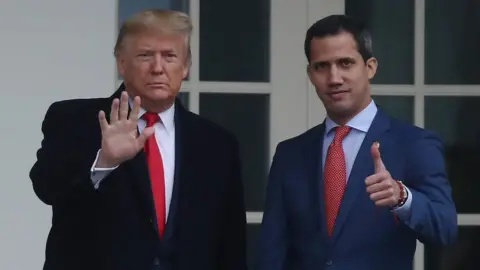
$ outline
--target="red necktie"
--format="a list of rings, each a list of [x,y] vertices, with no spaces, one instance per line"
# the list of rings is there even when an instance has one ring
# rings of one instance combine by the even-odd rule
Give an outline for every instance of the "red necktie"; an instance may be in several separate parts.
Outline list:
[[[331,235],[334,227],[335,221],[346,185],[346,170],[345,157],[342,145],[343,138],[349,133],[350,128],[346,126],[338,126],[335,131],[335,135],[333,140],[329,147],[327,154],[324,171],[324,193],[326,216],[328,234]]]
[[[155,134],[154,134],[149,137],[145,143],[144,149],[146,154],[152,190],[157,221],[158,231],[161,238],[164,230],[165,222],[165,194],[164,171],[162,159],[160,151],[158,145],[156,141]],[[160,118],[158,114],[149,112],[146,112],[142,117],[147,123],[146,127],[152,127],[154,123],[158,122]]]

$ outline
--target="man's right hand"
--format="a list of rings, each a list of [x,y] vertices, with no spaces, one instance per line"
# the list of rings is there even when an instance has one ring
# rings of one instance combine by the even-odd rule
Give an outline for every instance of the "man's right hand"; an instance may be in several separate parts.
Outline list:
[[[102,134],[101,148],[98,160],[95,167],[102,168],[109,168],[117,166],[126,161],[134,157],[144,146],[146,139],[154,133],[153,127],[148,127],[144,129],[142,133],[138,136],[137,127],[137,123],[141,100],[138,96],[134,98],[132,111],[129,113],[128,95],[124,90],[119,101],[116,97],[112,103],[110,117],[110,123],[107,122],[104,111],[100,111],[98,116]]]

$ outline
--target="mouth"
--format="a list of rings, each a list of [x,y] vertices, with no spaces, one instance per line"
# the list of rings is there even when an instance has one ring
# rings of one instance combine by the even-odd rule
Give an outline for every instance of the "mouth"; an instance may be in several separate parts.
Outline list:
[[[149,82],[148,87],[156,89],[163,88],[167,87],[167,84],[165,83],[150,83]]]
[[[350,91],[348,90],[336,90],[328,93],[329,96],[334,100],[340,100],[346,96]]]

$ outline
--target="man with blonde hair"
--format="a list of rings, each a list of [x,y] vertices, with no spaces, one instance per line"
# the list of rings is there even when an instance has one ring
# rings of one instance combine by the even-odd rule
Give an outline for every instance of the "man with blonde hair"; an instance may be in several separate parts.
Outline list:
[[[45,270],[85,269],[146,270],[159,269],[166,270],[219,269],[223,270],[246,269],[245,234],[246,223],[237,139],[228,131],[184,109],[176,97],[183,79],[187,76],[191,60],[189,40],[192,27],[189,17],[184,13],[166,10],[146,10],[135,14],[122,24],[115,47],[116,66],[125,81],[110,98],[59,101],[52,104],[47,111],[42,127],[44,137],[30,175],[36,195],[53,209],[53,225],[47,242]]]

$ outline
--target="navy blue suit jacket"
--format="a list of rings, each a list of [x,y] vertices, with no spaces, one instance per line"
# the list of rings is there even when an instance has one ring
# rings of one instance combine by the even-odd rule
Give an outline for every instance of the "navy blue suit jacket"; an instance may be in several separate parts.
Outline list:
[[[412,268],[417,239],[425,243],[447,244],[455,241],[457,230],[457,218],[456,211],[451,195],[451,189],[446,176],[441,142],[433,133],[389,117],[379,109],[356,157],[336,221],[333,234],[330,238],[326,232],[323,194],[322,143],[325,126],[323,123],[296,137],[282,142],[277,146],[269,177],[266,202],[260,235],[257,262],[257,270],[284,270],[288,269],[317,270],[321,269],[344,270],[384,270],[407,270]],[[403,181],[413,194],[410,219],[397,221],[389,209],[375,206],[366,191],[365,179],[374,173],[374,166],[370,150],[373,141],[380,141],[383,162],[394,179]]]

